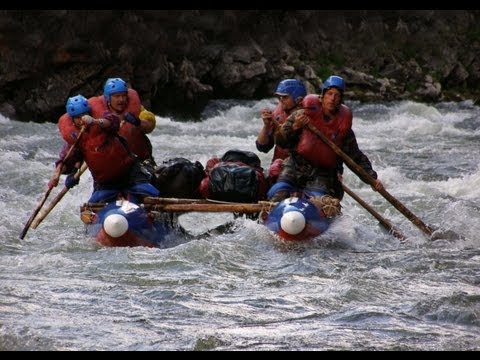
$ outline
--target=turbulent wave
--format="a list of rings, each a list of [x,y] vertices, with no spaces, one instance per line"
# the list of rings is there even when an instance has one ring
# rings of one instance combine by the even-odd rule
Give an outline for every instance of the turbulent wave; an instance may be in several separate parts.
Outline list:
[[[22,123],[0,116],[0,174],[1,178],[0,203],[2,244],[0,248],[0,350],[458,350],[480,350],[480,297],[478,267],[480,259],[480,237],[478,145],[480,110],[470,103],[425,104],[410,102],[386,104],[363,104],[352,101],[353,125],[360,147],[369,157],[388,190],[426,223],[460,236],[430,241],[407,219],[347,169],[344,178],[346,184],[407,236],[407,241],[401,242],[384,231],[373,217],[345,194],[341,218],[321,237],[305,243],[286,243],[274,238],[263,226],[250,219],[234,218],[229,214],[183,214],[180,223],[187,233],[177,233],[164,248],[103,248],[87,238],[78,214],[80,206],[92,192],[92,178],[87,170],[79,185],[70,191],[36,230],[31,229],[23,241],[17,237],[44,192],[62,143],[55,124]],[[254,141],[261,126],[260,109],[276,105],[272,98],[256,102],[212,101],[199,122],[157,117],[157,127],[151,135],[156,161],[178,156],[203,162],[232,148],[256,151]],[[263,167],[268,167],[272,155],[259,153]]]

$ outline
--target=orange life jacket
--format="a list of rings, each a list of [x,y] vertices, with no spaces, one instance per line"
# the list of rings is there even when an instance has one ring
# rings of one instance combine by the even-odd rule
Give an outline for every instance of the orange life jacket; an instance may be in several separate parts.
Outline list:
[[[122,121],[124,113],[129,112],[138,117],[140,113],[141,109],[141,104],[139,96],[136,90],[129,88],[127,93],[128,97],[128,101],[127,108],[120,114],[115,113]],[[92,97],[88,99],[88,101],[91,107],[91,115],[95,118],[101,118],[106,111],[111,111],[109,108],[105,98],[102,94],[101,96]]]
[[[57,125],[62,137],[69,145],[73,145],[80,131],[75,125],[71,117],[68,113],[64,113],[59,119]]]

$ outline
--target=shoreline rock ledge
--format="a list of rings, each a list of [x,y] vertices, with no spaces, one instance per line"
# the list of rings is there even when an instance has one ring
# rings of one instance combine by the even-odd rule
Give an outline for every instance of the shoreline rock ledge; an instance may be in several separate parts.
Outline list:
[[[122,77],[138,91],[145,106],[158,114],[197,118],[210,99],[259,99],[272,96],[272,91],[281,79],[294,77],[305,81],[311,92],[317,92],[326,76],[333,74],[344,76],[348,83],[347,96],[352,100],[383,102],[408,99],[424,102],[472,100],[476,104],[480,103],[480,10],[187,10],[0,10],[0,113],[20,121],[55,122],[63,112],[66,98],[80,93],[87,97],[101,94],[104,81],[109,77]]]

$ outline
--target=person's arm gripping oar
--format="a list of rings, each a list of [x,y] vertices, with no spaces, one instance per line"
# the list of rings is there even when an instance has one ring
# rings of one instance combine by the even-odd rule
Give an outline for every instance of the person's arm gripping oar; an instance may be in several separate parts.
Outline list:
[[[352,159],[345,153],[334,143],[328,139],[325,135],[311,124],[307,124],[307,128],[318,136],[339,156],[343,159],[349,168],[373,187],[375,184],[376,180],[371,176]],[[427,225],[402,204],[401,202],[389,193],[386,189],[382,188],[377,190],[381,195],[423,232],[430,237],[431,237],[435,229]]]
[[[53,188],[53,186],[49,186],[49,187],[39,202],[37,206],[28,220],[20,234],[20,239],[22,239],[23,240],[31,225],[33,221],[43,206]],[[84,129],[83,126],[77,137],[77,138],[68,151],[62,162],[62,164],[64,163],[67,158],[71,155],[74,149],[78,143],[83,133]]]
[[[64,187],[41,213],[36,217],[31,226],[35,230],[38,226],[51,211],[58,203],[68,191],[70,189],[65,186]],[[76,180],[78,180],[83,173],[85,172],[88,167],[84,162],[79,170],[75,173],[74,178]]]

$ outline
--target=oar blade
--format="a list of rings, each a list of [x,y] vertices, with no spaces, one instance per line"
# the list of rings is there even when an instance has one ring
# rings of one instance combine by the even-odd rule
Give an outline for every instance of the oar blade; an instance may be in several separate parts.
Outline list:
[[[430,240],[434,241],[437,240],[447,240],[451,241],[462,240],[466,240],[465,236],[460,235],[454,231],[450,229],[435,229],[432,234],[430,238]]]
[[[52,189],[53,188],[49,188],[45,193],[34,211],[28,220],[21,232],[19,237],[22,241],[24,239],[33,221],[46,201]]]

